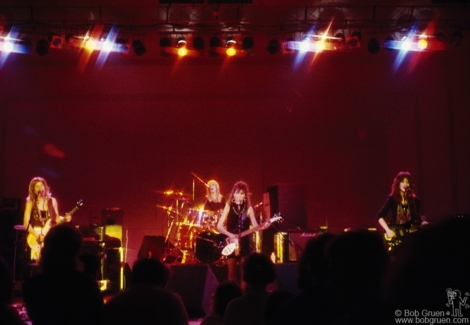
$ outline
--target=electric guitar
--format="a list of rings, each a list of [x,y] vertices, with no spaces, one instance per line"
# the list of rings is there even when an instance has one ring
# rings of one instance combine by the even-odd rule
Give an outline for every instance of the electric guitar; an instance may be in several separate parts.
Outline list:
[[[239,238],[232,240],[229,239],[231,238],[226,238],[227,245],[224,247],[221,254],[225,256],[227,256],[233,253],[234,251],[236,256],[238,256],[239,252]],[[241,238],[252,233],[257,231],[261,229],[263,227],[260,225],[257,226],[242,232],[240,235],[240,239]],[[269,223],[273,223],[275,222],[282,221],[283,219],[281,215],[279,214],[275,214],[269,221]]]
[[[38,238],[37,238],[32,234],[28,234],[26,241],[32,252],[32,257],[34,252],[36,252],[38,257],[43,246],[43,242],[38,242]],[[44,225],[45,226],[39,227],[34,227],[35,231],[40,234],[44,236],[47,234],[51,227],[51,225],[52,219],[48,219]],[[81,207],[82,207],[85,202],[82,198],[81,200],[79,200],[74,208],[65,215],[72,215]],[[60,216],[61,219],[64,220],[64,216]]]
[[[384,234],[384,238],[387,244],[392,247],[399,245],[403,240],[406,237],[410,234],[415,232],[419,230],[419,226],[414,224],[412,224],[406,223],[408,224],[390,226],[390,229],[394,231],[396,235],[396,237],[389,237],[385,232]]]

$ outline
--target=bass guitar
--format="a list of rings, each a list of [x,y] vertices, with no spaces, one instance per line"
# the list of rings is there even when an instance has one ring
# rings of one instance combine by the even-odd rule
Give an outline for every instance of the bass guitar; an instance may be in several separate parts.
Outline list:
[[[222,255],[227,256],[235,252],[235,256],[239,254],[239,238],[232,240],[229,239],[231,238],[226,238],[227,245],[224,247],[221,253]],[[260,225],[255,227],[254,227],[242,232],[240,235],[240,239],[241,238],[250,234],[257,231],[261,230],[262,226]],[[279,222],[283,220],[283,217],[279,214],[275,214],[269,221],[270,224],[276,222],[280,221]]]
[[[43,246],[43,242],[38,242],[38,238],[31,234],[28,234],[27,238],[26,239],[28,246],[31,248],[32,254],[31,256],[35,256],[33,255],[35,252],[38,257]],[[47,234],[51,227],[51,219],[50,219],[45,222],[44,226],[40,227],[34,227],[35,231],[40,234],[44,236]],[[85,201],[81,199],[82,200],[79,200],[74,208],[65,215],[73,215],[78,209],[84,205]],[[60,216],[61,220],[64,220],[64,216]]]

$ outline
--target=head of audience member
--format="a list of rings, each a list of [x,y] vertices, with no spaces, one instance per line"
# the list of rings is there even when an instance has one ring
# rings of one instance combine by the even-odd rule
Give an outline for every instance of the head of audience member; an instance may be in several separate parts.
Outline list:
[[[331,284],[335,295],[338,295],[339,300],[346,305],[352,305],[365,301],[375,300],[379,295],[387,258],[387,251],[384,245],[383,240],[378,232],[363,230],[346,232],[337,236],[329,242],[326,252],[330,268]]]
[[[303,290],[307,290],[313,287],[327,283],[329,279],[329,270],[328,259],[326,258],[325,249],[326,244],[335,236],[329,233],[324,234],[321,234],[312,238],[307,242],[297,265],[297,275],[296,284],[298,289]]]
[[[219,317],[223,317],[225,313],[226,308],[230,301],[241,296],[242,296],[242,291],[240,286],[237,282],[233,281],[225,281],[218,284],[214,293],[213,300],[213,313]]]
[[[380,294],[384,271],[387,259],[387,252],[381,235],[377,231],[359,230],[344,233],[336,236],[328,243],[326,252],[330,267],[329,297],[331,304],[335,306],[336,312],[333,316],[336,322],[347,324],[358,324],[381,323],[383,319],[383,305]]]
[[[145,258],[139,260],[134,263],[132,270],[132,285],[143,284],[149,284],[157,286],[161,288],[165,287],[168,281],[170,274],[170,270],[166,266],[166,265],[155,258]]]
[[[273,263],[268,256],[260,253],[251,253],[245,260],[243,264],[243,279],[249,287],[254,288],[265,288],[268,284],[273,282],[276,278],[276,274],[275,267]]]
[[[460,298],[464,299],[465,292],[470,288],[470,235],[470,216],[461,214],[447,218],[437,223],[424,227],[412,234],[409,239],[398,246],[393,259],[389,263],[386,274],[383,289],[384,296],[387,303],[392,308],[397,308],[421,310],[444,310],[453,311],[446,308],[446,303],[451,304],[453,297],[448,297],[449,292],[455,296],[462,295],[453,301],[458,305]],[[393,316],[393,310],[389,315]]]
[[[44,246],[41,252],[40,266],[43,272],[47,273],[52,272],[54,273],[75,270],[77,269],[78,261],[78,254],[82,246],[82,237],[77,228],[67,224],[61,224],[51,228],[47,234],[44,241]]]

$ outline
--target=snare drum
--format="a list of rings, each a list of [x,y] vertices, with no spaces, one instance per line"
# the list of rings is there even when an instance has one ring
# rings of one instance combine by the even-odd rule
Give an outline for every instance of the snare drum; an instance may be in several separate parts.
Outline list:
[[[196,236],[195,245],[195,255],[197,259],[201,262],[206,263],[210,263],[217,262],[222,256],[221,252],[225,245],[225,235],[216,233],[212,231],[206,231]]]

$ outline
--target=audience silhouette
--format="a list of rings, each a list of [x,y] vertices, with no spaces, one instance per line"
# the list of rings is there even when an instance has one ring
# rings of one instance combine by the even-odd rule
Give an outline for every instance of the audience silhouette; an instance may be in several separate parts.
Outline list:
[[[294,297],[294,293],[284,289],[279,289],[272,292],[267,298],[265,303],[264,312],[264,325],[278,325],[289,324],[281,318],[282,314],[281,308],[283,304],[290,300]]]
[[[45,238],[40,261],[40,272],[25,280],[23,284],[23,298],[28,315],[33,325],[74,324],[97,324],[102,310],[103,303],[97,283],[89,276],[78,270],[78,254],[82,245],[81,235],[77,229],[70,225],[63,224],[52,227]]]
[[[328,322],[332,312],[337,310],[332,303],[332,295],[329,288],[330,282],[330,271],[328,261],[325,250],[326,245],[334,238],[334,235],[327,233],[312,238],[307,242],[299,260],[297,266],[296,285],[301,292],[278,307],[278,324],[324,324]]]
[[[6,325],[25,325],[16,309],[11,306],[11,302],[13,285],[13,280],[10,268],[2,256],[0,256],[0,318],[1,324]]]
[[[165,289],[171,271],[161,262],[154,258],[140,259],[134,264],[131,274],[131,285],[127,287],[125,291],[117,294],[110,299],[104,307],[102,324],[116,325],[139,324],[183,325],[188,325],[188,315],[181,298],[176,294]]]
[[[326,253],[330,269],[330,292],[332,296],[331,302],[335,307],[335,313],[329,313],[334,317],[332,322],[340,324],[381,324],[383,315],[383,304],[380,298],[381,287],[387,259],[387,252],[381,235],[377,231],[358,230],[348,232],[338,235],[328,243]]]
[[[389,324],[395,324],[396,310],[402,311],[407,310],[417,311],[421,314],[423,310],[449,312],[451,316],[455,316],[462,312],[468,316],[469,303],[470,273],[470,218],[465,215],[459,215],[428,226],[412,234],[408,241],[398,246],[394,254],[394,258],[389,261],[383,288],[383,295],[388,308],[386,315]],[[455,307],[460,307],[459,311],[455,312]],[[457,297],[460,292],[461,297]]]
[[[222,325],[227,305],[234,299],[242,296],[242,291],[240,286],[237,282],[228,280],[223,282],[219,283],[214,293],[213,299],[212,314],[205,317],[202,321],[200,325]]]
[[[245,260],[243,264],[243,279],[247,285],[243,296],[232,300],[228,305],[224,317],[223,325],[256,325],[263,324],[264,320],[264,313],[265,303],[270,293],[266,289],[268,284],[273,282],[276,278],[276,272],[273,262],[266,255],[259,253],[251,253]]]
[[[226,280],[217,286],[213,298],[213,312],[201,321],[201,325],[233,325],[330,324],[334,325],[371,324],[396,324],[396,310],[447,310],[449,315],[461,318],[469,307],[470,269],[470,217],[459,216],[428,226],[413,234],[405,241],[388,254],[381,235],[377,232],[365,230],[350,231],[339,234],[321,234],[308,241],[297,265],[296,282],[299,294],[280,289],[270,294],[267,290],[267,285],[276,279],[276,269],[268,256],[258,253],[251,253],[243,263],[243,280],[247,286],[243,293],[239,283]],[[134,264],[126,290],[114,295],[104,307],[96,282],[91,276],[77,270],[77,258],[82,242],[79,232],[71,226],[60,225],[51,229],[46,237],[40,264],[41,272],[24,281],[23,290],[24,302],[33,325],[52,324],[102,324],[106,325],[155,324],[188,325],[189,319],[181,297],[165,289],[171,270],[157,259],[152,258],[139,260]],[[7,320],[1,324],[23,324],[16,310],[9,305],[11,296],[12,282],[11,274],[4,261],[0,259],[1,318]]]

